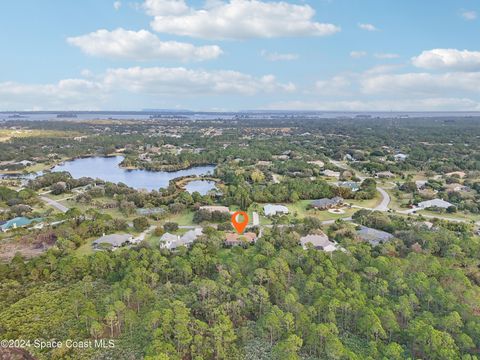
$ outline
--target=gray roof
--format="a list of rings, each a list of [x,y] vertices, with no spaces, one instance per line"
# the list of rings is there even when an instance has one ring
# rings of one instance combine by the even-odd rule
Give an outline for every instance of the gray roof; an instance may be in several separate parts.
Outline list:
[[[327,198],[325,198],[317,200],[313,200],[311,204],[312,206],[321,208],[326,207],[338,205],[342,203],[343,202],[343,198],[339,197],[335,197],[331,199]]]
[[[128,234],[113,234],[109,235],[105,235],[99,238],[93,242],[93,246],[97,246],[101,244],[109,244],[113,247],[119,247],[121,246],[132,239],[132,235]]]
[[[343,182],[339,182],[337,186],[349,188],[354,191],[359,190],[360,186],[357,182],[347,181]]]
[[[314,248],[320,249],[318,248],[323,249],[327,248],[336,247],[335,243],[331,242],[326,234],[319,234],[317,235],[308,235],[301,238],[300,237],[300,242],[303,247],[306,248],[308,244],[312,244]]]
[[[445,209],[450,207],[454,205],[450,203],[441,199],[434,199],[432,200],[424,201],[419,203],[418,206],[422,208],[437,207],[441,208],[445,208]]]
[[[387,232],[367,227],[363,226],[361,226],[361,230],[357,230],[357,235],[364,241],[368,242],[372,245],[375,246],[381,244],[379,243],[384,243],[392,239],[393,235]]]
[[[183,244],[190,244],[192,243],[203,233],[201,228],[195,228],[197,229],[190,230],[183,235],[180,239]]]
[[[147,215],[158,214],[162,214],[166,212],[166,210],[162,208],[139,208],[141,209],[137,209],[137,213],[141,215]]]
[[[173,235],[175,234],[165,233],[160,239],[163,243],[161,246],[168,249],[175,249],[180,246],[188,246],[192,244],[198,237],[198,236],[202,235],[202,228],[196,228],[186,232],[183,236]]]

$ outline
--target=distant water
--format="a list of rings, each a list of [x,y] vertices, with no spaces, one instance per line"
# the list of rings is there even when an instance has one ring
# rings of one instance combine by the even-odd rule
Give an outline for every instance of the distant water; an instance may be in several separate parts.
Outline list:
[[[207,120],[220,119],[229,120],[234,119],[238,116],[247,119],[275,119],[302,118],[309,119],[313,118],[326,119],[385,118],[412,118],[453,117],[457,118],[466,117],[480,117],[480,112],[471,111],[459,112],[446,111],[440,112],[390,112],[386,111],[382,112],[328,111],[272,111],[250,110],[252,111],[230,112],[165,112],[161,111],[157,112],[153,111],[135,112],[73,112],[77,117],[56,117],[60,113],[34,112],[0,112],[0,120],[73,120],[104,120],[108,119],[125,120],[148,120],[151,116],[168,118],[172,119],[179,118],[193,120]]]
[[[123,183],[133,188],[138,189],[156,190],[168,187],[169,181],[175,178],[194,175],[203,176],[212,174],[216,166],[199,166],[173,172],[138,170],[127,170],[118,166],[123,159],[122,155],[115,157],[96,157],[82,158],[68,161],[53,168],[52,171],[67,171],[75,178],[87,177],[96,178],[115,183]]]
[[[216,185],[214,181],[202,180],[196,180],[194,181],[188,182],[184,189],[190,193],[197,192],[201,194],[201,195],[205,195],[210,191],[216,189]]]

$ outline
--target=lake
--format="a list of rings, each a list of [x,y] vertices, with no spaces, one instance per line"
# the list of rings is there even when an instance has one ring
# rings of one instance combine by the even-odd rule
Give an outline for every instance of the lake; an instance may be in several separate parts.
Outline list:
[[[189,193],[198,192],[202,195],[206,195],[209,191],[216,189],[216,184],[214,181],[204,180],[195,180],[187,183],[185,187],[185,190],[189,192]]]
[[[133,188],[138,189],[156,190],[168,187],[170,180],[178,177],[195,175],[199,176],[212,175],[215,168],[213,165],[192,167],[188,169],[171,172],[159,171],[158,172],[143,170],[127,170],[118,166],[123,159],[122,155],[115,157],[96,157],[80,158],[55,166],[51,171],[67,171],[75,178],[87,177],[96,178],[115,183],[123,183]],[[206,189],[206,184],[200,184],[195,187]]]

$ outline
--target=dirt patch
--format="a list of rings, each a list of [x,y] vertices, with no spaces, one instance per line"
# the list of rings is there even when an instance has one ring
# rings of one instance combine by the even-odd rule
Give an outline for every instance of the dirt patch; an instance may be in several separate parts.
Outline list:
[[[328,212],[334,214],[345,214],[345,210],[343,209],[329,209]]]
[[[19,237],[13,237],[5,239],[0,243],[0,262],[9,262],[18,252],[25,258],[29,259],[40,255],[54,245],[57,239],[56,234],[49,230],[48,230],[35,234],[30,234]]]
[[[26,350],[15,348],[0,348],[0,360],[35,360],[35,358],[29,354]]]

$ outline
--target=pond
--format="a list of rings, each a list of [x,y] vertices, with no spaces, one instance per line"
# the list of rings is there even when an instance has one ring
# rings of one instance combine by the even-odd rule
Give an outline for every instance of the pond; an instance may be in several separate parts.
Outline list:
[[[204,180],[195,180],[187,183],[185,187],[185,190],[189,192],[189,193],[198,192],[202,195],[206,195],[209,191],[217,189],[216,188],[216,184],[214,181]]]
[[[171,172],[159,171],[158,172],[143,170],[127,170],[118,166],[123,159],[122,155],[113,157],[96,157],[80,158],[55,166],[51,171],[67,171],[75,178],[87,177],[96,178],[115,183],[121,182],[133,188],[140,189],[155,190],[168,187],[169,181],[175,178],[194,175],[201,176],[211,175],[215,169],[214,165],[201,166],[193,167],[188,169]]]

